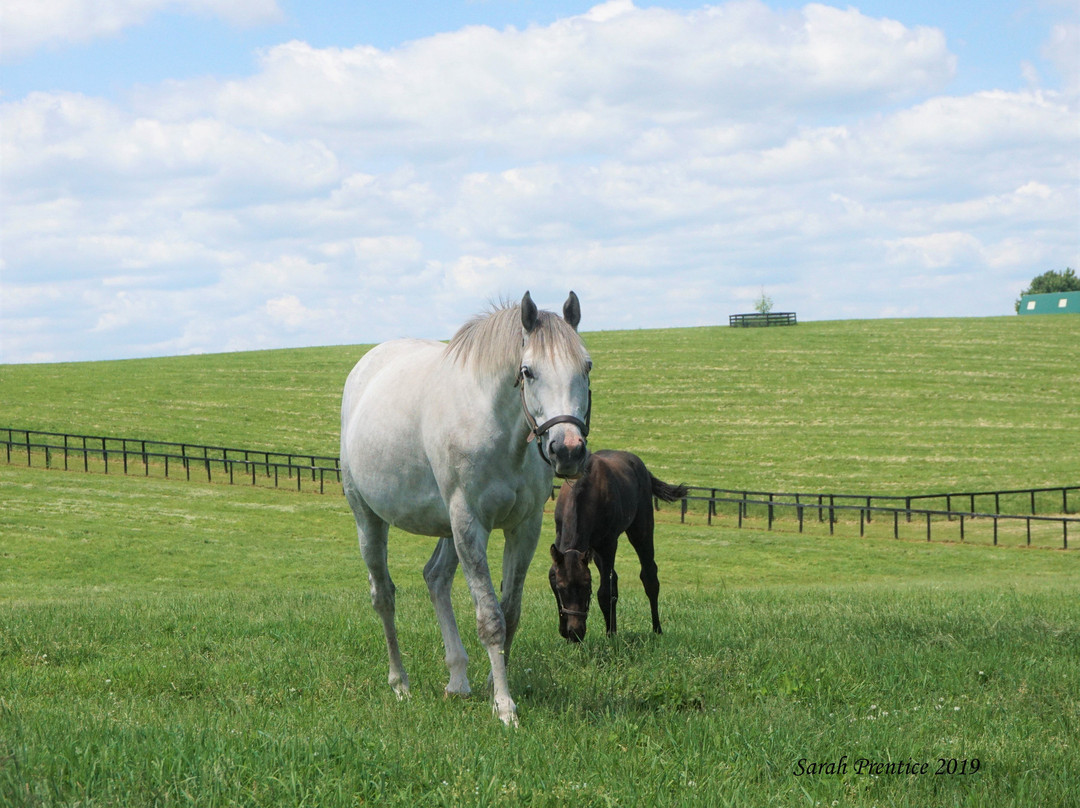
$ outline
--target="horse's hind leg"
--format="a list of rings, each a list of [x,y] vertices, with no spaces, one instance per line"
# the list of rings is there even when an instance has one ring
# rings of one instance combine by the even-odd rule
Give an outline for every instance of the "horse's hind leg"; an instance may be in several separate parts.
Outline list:
[[[658,634],[662,634],[658,608],[659,581],[654,556],[654,521],[651,506],[647,504],[637,520],[627,529],[627,536],[638,555],[641,567],[640,577],[650,604],[653,631]]]
[[[388,525],[373,514],[362,504],[352,506],[356,520],[361,553],[368,570],[373,607],[382,620],[389,658],[389,682],[399,699],[409,696],[409,681],[403,666],[398,644],[395,622],[395,587],[390,577],[387,562]]]
[[[468,656],[460,638],[451,600],[451,588],[458,564],[458,560],[452,539],[442,538],[424,569],[424,576],[441,630],[446,651],[446,663],[451,676],[445,690],[445,695],[467,697],[472,693],[467,678]]]
[[[501,592],[501,605],[506,625],[505,656],[509,658],[510,650],[519,623],[522,605],[522,597],[526,576],[536,550],[542,526],[542,512],[536,519],[510,530],[504,531],[505,541],[503,557]]]

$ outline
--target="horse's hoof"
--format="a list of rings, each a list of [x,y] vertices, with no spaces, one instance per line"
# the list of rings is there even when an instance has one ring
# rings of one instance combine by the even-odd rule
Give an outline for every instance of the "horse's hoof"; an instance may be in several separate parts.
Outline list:
[[[471,697],[471,689],[466,687],[464,690],[451,690],[448,686],[444,691],[444,700],[448,700],[454,698],[467,699]]]
[[[505,710],[500,710],[498,705],[493,705],[493,712],[498,716],[505,726],[515,728],[519,728],[519,722],[515,706]]]

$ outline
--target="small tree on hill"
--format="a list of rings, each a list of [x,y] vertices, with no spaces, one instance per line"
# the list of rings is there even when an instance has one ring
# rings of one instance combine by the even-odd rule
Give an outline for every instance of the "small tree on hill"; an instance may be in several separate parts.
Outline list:
[[[1080,279],[1071,268],[1067,268],[1062,272],[1050,270],[1034,278],[1029,287],[1021,292],[1021,296],[1032,294],[1041,294],[1080,291]],[[1015,310],[1019,313],[1020,303],[1020,298],[1015,303]]]
[[[755,311],[761,314],[767,314],[771,311],[773,304],[772,298],[766,295],[764,289],[762,288],[761,294],[755,303],[754,306]]]

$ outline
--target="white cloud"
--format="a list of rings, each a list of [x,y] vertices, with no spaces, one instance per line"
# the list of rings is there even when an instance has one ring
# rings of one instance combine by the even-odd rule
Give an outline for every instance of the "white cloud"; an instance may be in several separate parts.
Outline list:
[[[1080,22],[1057,23],[1053,28],[1050,37],[1042,49],[1042,55],[1052,63],[1061,76],[1066,91],[1074,94],[1080,91]]]
[[[370,154],[459,153],[462,148],[496,148],[501,153],[532,157],[582,149],[617,149],[644,130],[733,123],[753,109],[786,117],[850,103],[878,106],[944,86],[956,66],[940,31],[869,18],[856,11],[811,5],[797,12],[776,13],[755,0],[742,0],[689,12],[637,7],[619,2],[550,25],[500,31],[478,25],[412,42],[389,52],[366,46],[321,49],[297,40],[271,48],[262,55],[260,74],[211,86],[178,84],[143,101],[160,114],[198,115],[208,112],[235,123],[301,135],[315,133],[336,148]]]
[[[88,41],[99,37],[115,35],[126,28],[144,23],[152,16],[161,12],[174,11],[219,17],[236,25],[251,25],[280,20],[283,15],[275,0],[229,0],[223,3],[216,0],[5,0],[2,27],[5,60],[17,59],[45,45]]]
[[[402,335],[444,337],[487,301],[531,290],[542,304],[557,308],[571,287],[583,297],[584,329],[717,323],[768,288],[779,308],[798,309],[801,319],[884,314],[1009,313],[1019,281],[1052,267],[1077,266],[1077,103],[1068,92],[990,90],[959,96],[942,95],[956,67],[942,33],[816,4],[783,13],[743,0],[686,13],[616,1],[550,25],[500,31],[477,26],[414,41],[393,50],[320,48],[296,40],[266,50],[253,76],[148,86],[119,102],[70,93],[35,93],[3,105],[5,361],[375,341]],[[62,315],[70,332],[42,325]]]

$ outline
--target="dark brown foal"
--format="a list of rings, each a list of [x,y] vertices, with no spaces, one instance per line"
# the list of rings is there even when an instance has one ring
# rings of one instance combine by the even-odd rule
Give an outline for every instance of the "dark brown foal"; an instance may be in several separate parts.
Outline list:
[[[549,572],[549,580],[558,605],[560,634],[569,641],[578,642],[586,635],[586,622],[592,591],[589,563],[595,562],[600,578],[597,596],[609,635],[616,632],[616,604],[618,597],[618,579],[614,565],[619,536],[624,532],[637,553],[641,567],[640,577],[650,602],[653,632],[662,633],[658,609],[659,584],[654,556],[654,522],[652,496],[671,502],[687,495],[686,485],[673,486],[653,476],[639,457],[629,452],[602,450],[590,454],[580,479],[562,484],[555,511],[556,541],[551,547],[552,566]]]

